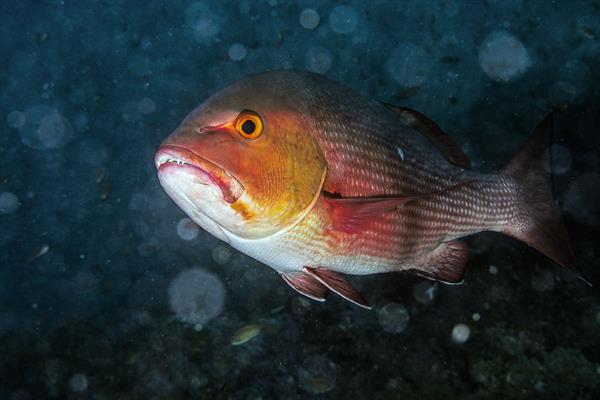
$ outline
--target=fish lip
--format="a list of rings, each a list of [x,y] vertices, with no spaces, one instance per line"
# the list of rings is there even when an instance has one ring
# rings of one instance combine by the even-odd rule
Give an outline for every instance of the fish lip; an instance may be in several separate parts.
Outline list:
[[[224,200],[231,204],[236,202],[242,195],[245,191],[245,188],[239,180],[227,171],[213,162],[208,160],[186,147],[178,145],[168,144],[162,144],[156,152],[154,159],[155,166],[158,173],[164,172],[168,169],[174,168],[178,169],[180,168],[193,169],[200,175],[207,176],[211,183],[218,187],[221,191]]]

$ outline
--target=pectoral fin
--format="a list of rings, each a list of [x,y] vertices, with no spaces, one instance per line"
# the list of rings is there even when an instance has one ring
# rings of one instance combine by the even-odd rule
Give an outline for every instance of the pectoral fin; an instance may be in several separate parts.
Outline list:
[[[438,191],[404,196],[376,197],[337,197],[327,192],[323,192],[323,198],[331,213],[331,227],[335,230],[347,233],[355,233],[363,229],[371,222],[385,213],[392,211],[405,204],[411,201],[444,193],[454,190],[471,183],[473,181],[464,181]]]
[[[331,209],[332,227],[335,230],[347,233],[355,233],[361,230],[374,219],[379,217],[386,212],[393,211],[397,207],[413,199],[415,197],[372,198],[337,198],[325,193],[324,194],[324,199]]]
[[[323,302],[329,291],[327,287],[314,277],[309,274],[301,273],[281,273],[281,276],[288,285],[301,294],[315,300]]]
[[[463,282],[464,273],[468,255],[468,248],[464,243],[454,240],[443,243],[431,253],[429,257],[420,266],[406,271],[429,279],[438,281],[449,284],[459,284]]]
[[[339,274],[333,271],[322,268],[305,267],[303,270],[307,274],[313,277],[328,288],[337,294],[357,305],[367,309],[371,309],[371,307],[363,297]]]

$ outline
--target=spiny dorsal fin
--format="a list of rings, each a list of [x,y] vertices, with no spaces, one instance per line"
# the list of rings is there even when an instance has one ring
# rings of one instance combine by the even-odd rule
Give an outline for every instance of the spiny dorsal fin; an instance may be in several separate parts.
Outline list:
[[[385,106],[399,115],[403,123],[411,127],[428,138],[448,161],[464,168],[470,168],[470,162],[468,158],[452,138],[441,129],[437,124],[427,117],[420,113],[409,108],[401,107],[385,103],[381,103]]]

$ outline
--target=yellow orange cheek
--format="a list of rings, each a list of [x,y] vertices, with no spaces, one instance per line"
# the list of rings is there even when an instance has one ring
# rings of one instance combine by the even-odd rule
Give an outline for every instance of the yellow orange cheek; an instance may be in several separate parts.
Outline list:
[[[244,220],[246,221],[250,220],[253,216],[253,213],[247,208],[246,204],[241,201],[238,201],[234,203],[229,206],[240,215],[241,215]]]

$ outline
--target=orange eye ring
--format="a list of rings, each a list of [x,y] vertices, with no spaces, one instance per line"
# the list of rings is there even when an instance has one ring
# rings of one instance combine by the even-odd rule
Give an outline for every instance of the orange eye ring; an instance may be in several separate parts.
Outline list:
[[[258,114],[254,112],[250,111],[242,111],[237,118],[235,124],[235,129],[238,134],[247,139],[255,139],[259,137],[262,133],[263,129],[263,124],[262,120]]]

